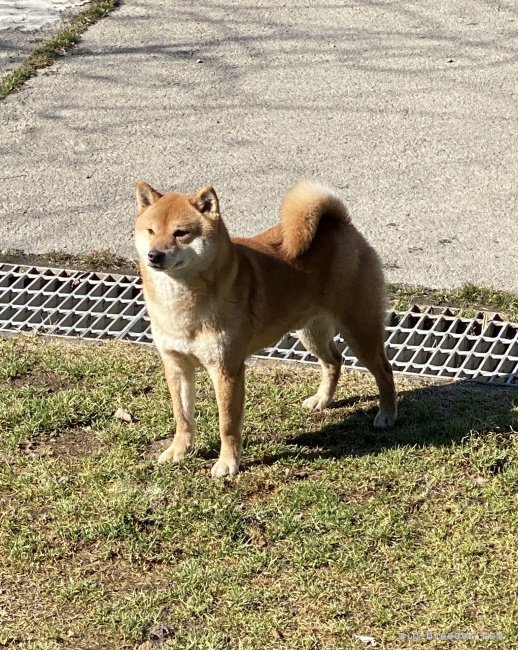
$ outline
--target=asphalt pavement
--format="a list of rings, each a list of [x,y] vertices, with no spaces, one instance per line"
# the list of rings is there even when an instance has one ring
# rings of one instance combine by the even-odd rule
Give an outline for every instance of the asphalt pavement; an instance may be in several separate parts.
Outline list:
[[[134,181],[141,177],[160,190],[193,191],[209,181],[216,187],[231,234],[250,235],[276,222],[281,194],[300,177],[314,179],[338,190],[348,204],[354,221],[381,253],[389,281],[452,288],[466,282],[518,291],[518,7],[509,0],[452,0],[446,3],[352,0],[341,2],[248,0],[192,1],[125,0],[119,8],[87,31],[76,49],[0,103],[0,250],[20,249],[33,254],[56,250],[79,253],[105,248],[133,258]]]

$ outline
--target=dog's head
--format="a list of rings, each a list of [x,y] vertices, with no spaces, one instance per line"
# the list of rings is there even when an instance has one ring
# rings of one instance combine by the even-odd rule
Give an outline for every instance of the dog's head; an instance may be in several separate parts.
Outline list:
[[[224,236],[224,231],[219,212],[219,201],[212,186],[206,186],[193,195],[184,195],[171,192],[162,195],[145,182],[139,180],[136,184],[136,194],[139,214],[135,225],[135,243],[141,262],[155,271],[163,272],[176,277],[185,277],[205,270],[215,258],[219,237]]]

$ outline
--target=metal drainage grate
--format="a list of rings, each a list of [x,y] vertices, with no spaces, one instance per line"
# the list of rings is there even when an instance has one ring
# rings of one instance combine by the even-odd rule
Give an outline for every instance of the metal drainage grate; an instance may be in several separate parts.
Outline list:
[[[495,319],[486,322],[484,313],[479,313],[473,318],[461,318],[457,316],[459,310],[429,306],[425,307],[413,306],[408,312],[389,311],[387,323],[385,342],[387,355],[393,369],[397,373],[430,377],[478,380],[485,383],[518,386],[518,326]],[[266,349],[256,356],[262,358],[294,360],[306,363],[317,363],[317,358],[307,351],[296,335],[289,333],[274,347]],[[366,369],[354,355],[341,336],[336,336],[335,340],[346,367],[364,370]]]
[[[0,264],[0,332],[34,332],[53,336],[76,337],[89,340],[118,339],[144,344],[152,344],[151,332],[138,277],[134,276]],[[502,385],[518,385],[518,325],[503,322],[497,315],[490,320],[481,312],[470,318],[461,318],[455,309],[413,306],[408,312],[390,311],[386,331],[387,354],[396,372],[427,377],[467,379]],[[291,333],[284,336],[278,344],[259,353],[256,357],[314,363],[318,360],[308,352],[297,337]],[[364,369],[341,338],[336,337],[346,367]]]
[[[90,340],[107,339],[123,339],[141,343],[152,343],[150,324],[146,313],[139,277],[90,272],[18,266],[0,264],[0,331],[36,332],[54,336],[78,337]]]

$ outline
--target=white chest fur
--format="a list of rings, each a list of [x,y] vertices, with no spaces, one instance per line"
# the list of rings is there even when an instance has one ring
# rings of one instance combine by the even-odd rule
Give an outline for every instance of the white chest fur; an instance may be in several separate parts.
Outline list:
[[[188,357],[197,364],[207,368],[213,366],[218,366],[222,365],[224,356],[225,346],[224,336],[208,333],[199,333],[191,338],[177,334],[173,335],[158,328],[153,328],[153,338],[156,346],[161,354],[174,354]]]
[[[153,279],[153,291],[145,291],[147,305],[152,325],[153,338],[156,346],[161,354],[173,353],[190,357],[198,363],[204,366],[219,365],[223,357],[226,338],[215,326],[216,322],[210,300],[199,300],[191,288],[183,284],[172,280],[163,274],[157,274]]]

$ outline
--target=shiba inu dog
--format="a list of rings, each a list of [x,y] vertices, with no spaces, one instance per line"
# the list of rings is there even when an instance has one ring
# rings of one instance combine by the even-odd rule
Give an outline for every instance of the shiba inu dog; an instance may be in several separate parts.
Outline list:
[[[221,216],[218,198],[213,188],[207,185],[191,196],[172,192],[162,195],[142,180],[136,186],[138,210],[135,233],[145,299],[151,322],[154,341],[162,358],[171,395],[176,427],[173,443],[159,456],[159,461],[181,461],[194,443],[194,377],[196,367],[205,366],[213,382],[218,406],[221,449],[219,458],[211,470],[214,478],[238,473],[241,453],[241,430],[243,417],[245,360],[247,356],[277,341],[289,330],[296,329],[306,348],[319,358],[322,371],[321,382],[316,394],[305,400],[304,405],[311,410],[325,409],[332,400],[341,370],[341,356],[333,340],[335,333],[340,332],[361,361],[374,374],[380,393],[380,409],[373,422],[376,427],[390,427],[396,419],[396,399],[392,371],[384,350],[385,291],[383,274],[377,254],[352,224],[346,206],[333,192],[313,183],[300,182],[284,196],[279,224],[252,238],[230,238]]]

